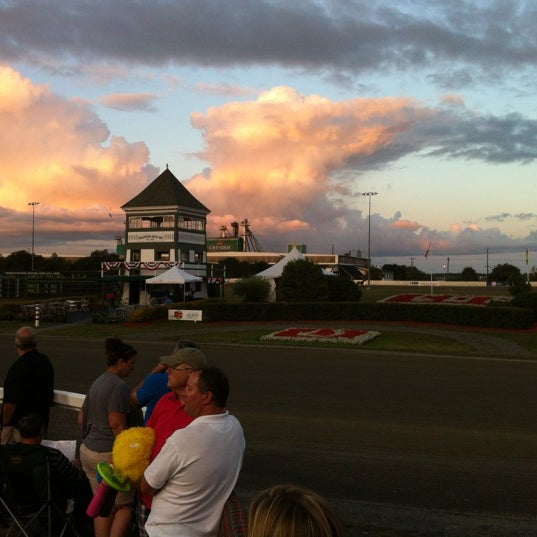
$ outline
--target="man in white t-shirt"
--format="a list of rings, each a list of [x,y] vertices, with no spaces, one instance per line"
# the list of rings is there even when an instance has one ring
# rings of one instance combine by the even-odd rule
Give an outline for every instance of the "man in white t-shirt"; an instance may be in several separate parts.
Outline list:
[[[239,421],[225,409],[229,392],[229,380],[219,368],[207,367],[192,372],[182,396],[186,412],[194,418],[193,422],[185,428],[176,431],[169,437],[161,451],[146,469],[140,488],[143,493],[154,495],[151,512],[145,527],[149,537],[216,537],[224,504],[234,488],[242,465],[245,443],[243,431]]]

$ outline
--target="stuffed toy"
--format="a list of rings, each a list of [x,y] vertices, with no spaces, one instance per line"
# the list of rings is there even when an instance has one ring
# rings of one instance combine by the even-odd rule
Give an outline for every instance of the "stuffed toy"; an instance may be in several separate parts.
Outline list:
[[[87,509],[87,515],[93,518],[97,516],[105,517],[109,515],[115,502],[116,492],[127,492],[140,481],[150,461],[150,457],[155,440],[155,433],[153,429],[148,427],[134,427],[122,431],[115,439],[112,452],[113,464],[102,462],[97,465],[98,473],[101,480],[93,498]]]

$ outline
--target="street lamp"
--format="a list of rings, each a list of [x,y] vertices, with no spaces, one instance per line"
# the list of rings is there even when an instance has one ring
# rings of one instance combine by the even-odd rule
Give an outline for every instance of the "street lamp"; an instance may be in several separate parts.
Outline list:
[[[35,207],[41,203],[35,201],[33,202],[28,202],[28,206],[32,206],[32,236],[31,257],[31,270],[33,273],[34,269],[34,254],[35,232]]]
[[[370,248],[371,240],[371,197],[377,195],[377,192],[363,192],[359,195],[366,196],[369,198],[368,227],[368,265],[367,269],[368,275],[368,290],[370,287],[370,282],[371,256]]]

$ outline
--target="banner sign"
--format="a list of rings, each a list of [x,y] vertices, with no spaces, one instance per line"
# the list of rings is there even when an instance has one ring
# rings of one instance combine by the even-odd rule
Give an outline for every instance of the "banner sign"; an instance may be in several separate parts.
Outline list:
[[[173,320],[192,321],[196,322],[198,321],[202,321],[202,310],[168,310],[168,320]]]

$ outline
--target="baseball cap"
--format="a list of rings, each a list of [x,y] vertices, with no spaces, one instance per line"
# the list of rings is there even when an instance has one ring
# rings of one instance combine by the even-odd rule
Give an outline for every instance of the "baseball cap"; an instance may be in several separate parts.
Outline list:
[[[160,362],[170,367],[180,363],[184,363],[195,369],[203,367],[207,365],[207,360],[203,352],[197,348],[189,347],[184,347],[176,350],[169,356],[160,357]]]

